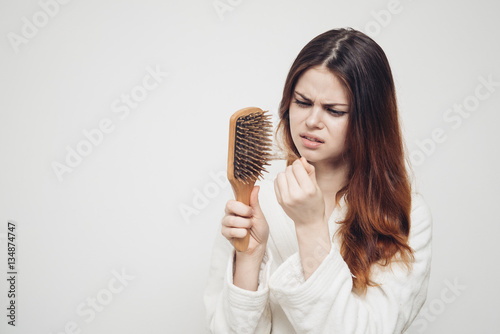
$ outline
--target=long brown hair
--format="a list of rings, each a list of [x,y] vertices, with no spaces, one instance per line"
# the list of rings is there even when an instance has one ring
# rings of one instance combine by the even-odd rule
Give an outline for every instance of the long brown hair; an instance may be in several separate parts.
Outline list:
[[[276,134],[281,131],[283,143],[288,154],[288,165],[300,155],[290,135],[289,109],[296,83],[304,72],[312,67],[320,65],[327,68],[344,83],[349,96],[349,116],[346,143],[348,148],[345,154],[350,161],[346,184],[336,195],[337,203],[344,194],[347,207],[346,215],[337,232],[341,240],[341,253],[353,276],[354,288],[362,292],[366,291],[367,286],[376,284],[370,280],[370,267],[376,263],[386,266],[397,256],[410,270],[414,252],[407,243],[410,229],[411,187],[405,165],[404,147],[400,128],[394,83],[391,70],[385,53],[377,43],[363,33],[350,28],[327,31],[311,40],[300,52],[291,67],[286,80],[279,111],[280,121]]]

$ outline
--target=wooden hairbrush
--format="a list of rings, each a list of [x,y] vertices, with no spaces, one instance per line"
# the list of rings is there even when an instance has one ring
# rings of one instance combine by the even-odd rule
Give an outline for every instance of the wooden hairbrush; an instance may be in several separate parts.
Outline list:
[[[249,206],[250,200],[250,195],[257,179],[262,177],[262,172],[265,171],[265,165],[269,165],[269,161],[272,141],[270,134],[272,133],[272,123],[270,120],[270,116],[260,109],[255,107],[250,107],[239,110],[231,116],[230,121],[228,160],[227,176],[235,195],[236,200]],[[244,238],[238,239],[234,239],[233,244],[236,250],[242,252],[247,250],[249,242],[250,233],[249,230],[247,234]]]

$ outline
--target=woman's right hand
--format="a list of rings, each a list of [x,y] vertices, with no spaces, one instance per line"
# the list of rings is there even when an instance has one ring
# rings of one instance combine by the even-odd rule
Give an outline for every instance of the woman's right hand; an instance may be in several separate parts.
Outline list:
[[[222,227],[221,231],[223,236],[227,238],[233,245],[234,238],[241,238],[245,237],[247,233],[250,233],[250,238],[248,248],[245,252],[237,252],[241,255],[246,254],[244,255],[263,257],[266,247],[269,234],[269,227],[258,201],[259,186],[255,186],[252,191],[250,198],[250,205],[246,205],[235,200],[229,200],[226,204],[225,211],[225,215],[222,220]]]

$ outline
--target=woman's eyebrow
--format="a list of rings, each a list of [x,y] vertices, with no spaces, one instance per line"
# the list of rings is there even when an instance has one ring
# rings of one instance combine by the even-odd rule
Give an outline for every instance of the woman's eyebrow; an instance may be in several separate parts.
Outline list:
[[[302,94],[297,91],[294,91],[294,93],[298,95],[303,99],[308,102],[311,102],[311,100]]]
[[[325,104],[322,105],[326,107],[337,106],[347,106],[347,104],[341,103],[327,103]],[[294,93],[298,95],[304,100],[307,102],[311,102],[311,99],[308,98],[304,95],[297,91],[294,91]]]

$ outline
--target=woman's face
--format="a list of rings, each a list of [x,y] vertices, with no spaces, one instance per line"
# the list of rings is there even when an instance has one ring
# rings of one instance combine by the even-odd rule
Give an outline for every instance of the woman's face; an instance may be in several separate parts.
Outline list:
[[[344,164],[342,154],[346,147],[345,141],[348,122],[348,95],[346,90],[339,79],[326,68],[318,65],[309,69],[303,73],[296,84],[289,110],[290,128],[293,141],[301,156],[305,157],[312,164],[323,163]]]

